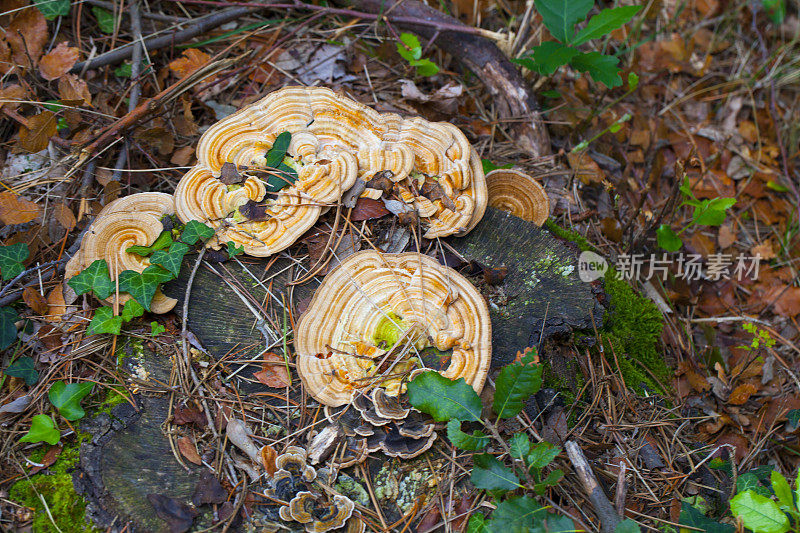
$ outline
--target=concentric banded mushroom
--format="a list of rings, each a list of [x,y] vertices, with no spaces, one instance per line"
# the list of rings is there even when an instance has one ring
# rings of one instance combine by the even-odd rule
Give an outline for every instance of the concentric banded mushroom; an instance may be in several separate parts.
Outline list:
[[[199,164],[183,177],[175,193],[177,215],[183,221],[198,220],[218,227],[218,245],[232,240],[250,255],[266,256],[286,248],[315,223],[323,208],[337,202],[358,178],[366,182],[382,171],[387,171],[393,181],[404,186],[411,196],[406,200],[418,209],[427,225],[426,238],[465,233],[477,224],[485,211],[487,192],[480,160],[460,130],[448,123],[432,123],[420,118],[404,119],[396,114],[383,114],[325,88],[289,87],[274,92],[211,127],[201,138],[197,150]],[[243,185],[225,185],[219,178],[226,162],[248,173],[266,167],[266,154],[283,131],[292,135],[287,154],[298,173],[298,180],[275,194],[251,181],[260,179],[250,176]],[[429,200],[419,195],[411,182],[425,175],[438,182],[448,197]],[[247,201],[264,202],[266,212],[256,220],[238,210]],[[374,198],[376,192],[369,188],[363,195]]]
[[[534,223],[539,226],[543,225],[549,216],[550,210],[549,198],[541,184],[530,176],[520,171],[511,169],[498,169],[486,174],[486,180],[488,191],[488,202],[490,206],[506,211],[515,216]]]
[[[100,211],[83,238],[80,249],[68,262],[65,269],[65,278],[68,279],[74,276],[97,260],[106,260],[112,280],[125,269],[141,272],[150,265],[149,259],[126,251],[132,245],[150,246],[155,241],[164,229],[161,219],[164,215],[174,215],[174,201],[172,195],[154,192],[129,195],[111,202]],[[178,300],[166,296],[158,290],[152,300],[151,311],[155,313],[166,313],[174,307]],[[119,296],[121,304],[132,298],[127,293]],[[113,302],[114,295],[106,301]]]
[[[405,377],[420,364],[415,352],[431,345],[442,351],[452,350],[450,364],[441,374],[452,379],[463,378],[478,392],[482,389],[491,358],[491,326],[487,306],[477,289],[461,275],[425,255],[416,253],[382,254],[372,251],[362,251],[350,256],[326,276],[297,325],[295,339],[298,372],[310,395],[325,405],[338,406],[351,402],[354,391],[381,386],[391,396],[403,392]]]

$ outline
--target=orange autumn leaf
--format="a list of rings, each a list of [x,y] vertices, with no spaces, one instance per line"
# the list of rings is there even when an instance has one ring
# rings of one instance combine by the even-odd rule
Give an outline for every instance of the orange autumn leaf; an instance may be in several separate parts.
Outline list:
[[[50,81],[55,80],[68,73],[78,60],[79,56],[79,49],[76,47],[69,47],[67,42],[61,42],[52,50],[42,58],[39,63],[39,71],[43,78]]]
[[[197,465],[202,465],[202,460],[197,451],[193,439],[187,436],[178,438],[177,443],[178,448],[183,456],[188,460]]]
[[[63,285],[58,283],[47,296],[48,312],[47,310],[48,320],[53,321],[53,322],[60,321],[62,316],[66,313],[66,305],[63,290]]]
[[[18,67],[29,68],[33,67],[41,56],[49,38],[47,22],[42,13],[37,9],[23,9],[15,13],[11,22],[4,28],[0,29],[0,42],[6,45],[7,50],[4,54],[9,61],[0,63],[0,72],[6,73]]]
[[[771,301],[774,312],[779,315],[786,317],[792,317],[800,314],[800,287],[783,286],[774,287],[767,293],[765,297],[767,301]]]
[[[266,445],[261,448],[260,452],[262,463],[268,475],[272,476],[277,469],[276,463],[277,453],[273,447]]]
[[[54,205],[53,210],[53,215],[62,227],[70,231],[76,226],[77,222],[75,215],[65,203],[61,202]]]
[[[20,105],[12,101],[16,100],[23,100],[27,95],[25,89],[19,85],[15,84],[10,84],[0,89],[0,109],[5,108],[11,111],[15,110]]]
[[[40,207],[35,203],[21,197],[10,191],[5,191],[0,194],[0,222],[7,225],[22,224],[32,221],[40,215],[41,211]]]
[[[290,384],[290,377],[287,371],[285,362],[282,356],[270,352],[266,352],[263,357],[262,370],[254,373],[254,377],[261,383],[269,387],[273,387],[277,388],[286,387]]]
[[[753,393],[754,394],[758,390],[756,386],[750,383],[744,383],[737,386],[731,393],[727,402],[733,405],[744,405]]]
[[[42,111],[41,113],[28,119],[28,127],[22,126],[19,133],[19,141],[17,145],[17,151],[24,151],[32,153],[39,152],[47,148],[51,137],[57,133],[57,120],[53,112],[47,111]]]
[[[597,183],[601,183],[605,177],[604,173],[597,163],[585,152],[579,152],[575,153],[571,152],[567,154],[567,158],[570,168],[575,171],[577,177],[585,184]]]
[[[29,286],[23,290],[23,299],[26,305],[27,305],[38,315],[45,315],[48,311],[48,304],[42,295],[33,287]]]
[[[182,78],[187,76],[209,62],[210,56],[202,51],[192,48],[183,51],[183,57],[176,59],[169,63],[170,68],[178,77]]]

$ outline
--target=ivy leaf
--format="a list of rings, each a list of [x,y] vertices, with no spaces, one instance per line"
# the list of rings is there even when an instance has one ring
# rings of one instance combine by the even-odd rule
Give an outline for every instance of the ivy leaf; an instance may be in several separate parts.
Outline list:
[[[108,306],[99,308],[95,312],[95,314],[90,323],[88,332],[91,334],[102,334],[104,333],[117,335],[120,333],[123,317],[113,315],[113,309]]]
[[[536,468],[540,469],[545,467],[551,463],[561,452],[561,449],[547,442],[540,442],[533,447],[528,457],[528,465],[532,468]]]
[[[144,308],[139,302],[134,299],[129,299],[124,305],[121,315],[122,321],[128,322],[134,318],[144,315]]]
[[[717,522],[705,516],[701,511],[684,501],[682,503],[679,524],[692,527],[708,533],[734,533],[735,527],[731,525]]]
[[[31,427],[28,433],[21,438],[19,442],[28,442],[32,443],[45,442],[51,445],[57,444],[60,439],[60,431],[55,427],[55,423],[50,416],[42,414],[32,416]]]
[[[189,245],[194,245],[199,240],[205,241],[211,238],[214,234],[214,230],[210,227],[196,220],[192,220],[187,222],[181,234],[180,240]]]
[[[155,251],[150,260],[151,264],[161,265],[168,271],[172,273],[174,277],[178,277],[185,254],[189,252],[189,246],[181,241],[173,244],[169,247],[169,251],[159,250]]]
[[[785,477],[779,472],[774,469],[771,473],[771,484],[774,494],[778,499],[778,503],[786,510],[791,511],[795,510],[795,504],[793,498],[792,491]]]
[[[429,371],[416,376],[407,386],[410,403],[417,409],[430,415],[438,422],[454,419],[464,421],[480,421],[482,406],[480,398],[474,390],[463,378],[453,381],[434,371]]]
[[[469,434],[461,430],[461,421],[452,418],[447,425],[447,436],[454,446],[464,450],[475,451],[485,448],[489,441],[489,437],[479,430],[476,430],[473,434]]]
[[[656,231],[658,245],[665,250],[672,252],[679,250],[683,244],[679,236],[675,234],[670,226],[662,223]]]
[[[644,7],[640,5],[632,5],[608,9],[604,9],[598,14],[592,17],[584,28],[576,34],[571,44],[578,46],[590,40],[602,37],[608,34],[627,23]]]
[[[150,305],[159,283],[160,283],[158,275],[153,271],[147,272],[147,269],[141,273],[136,272],[132,270],[126,270],[120,273],[118,278],[120,290],[128,293],[134,298],[143,306],[145,310],[150,311]],[[152,264],[148,269],[153,267]]]
[[[535,5],[536,9],[542,17],[544,24],[554,38],[559,41],[565,43],[570,43],[574,33],[574,27],[577,22],[584,20],[594,4],[594,0],[535,0]]]
[[[512,490],[520,487],[520,481],[513,471],[492,455],[488,454],[480,454],[473,457],[474,466],[470,479],[475,486],[480,489],[493,490]]]
[[[244,253],[243,244],[238,247],[236,245],[233,241],[227,241],[227,252],[230,259],[236,256],[240,255]]]
[[[171,231],[165,230],[159,236],[153,243],[152,245],[148,246],[134,245],[127,248],[125,252],[136,254],[142,256],[148,256],[158,250],[162,250],[170,246],[173,242]]]
[[[727,210],[737,203],[735,198],[715,198],[710,200],[702,200],[701,204],[695,207],[693,214],[693,219],[694,223],[699,225],[718,226],[722,224],[725,220],[727,215]]]
[[[58,381],[50,386],[49,397],[51,402],[67,420],[74,421],[80,419],[86,414],[79,402],[92,391],[94,384],[90,382],[68,384],[63,381]]]
[[[511,439],[509,446],[511,456],[518,459],[522,459],[523,457],[527,456],[530,451],[530,441],[527,434],[523,433],[516,433]]]
[[[108,263],[104,259],[95,260],[95,261],[82,271],[68,281],[68,285],[75,291],[77,295],[81,295],[92,290],[98,298],[105,299],[115,292],[115,288],[114,284],[109,275]]]
[[[542,381],[542,365],[532,365],[534,354],[530,353],[519,362],[505,366],[501,371],[496,381],[493,409],[499,418],[509,418],[517,415],[522,409],[526,400],[540,389]]]
[[[110,34],[114,34],[115,24],[115,20],[112,13],[104,9],[94,5],[91,10],[97,21],[100,29],[103,33]]]
[[[0,272],[3,280],[7,281],[13,279],[24,271],[23,261],[27,259],[29,255],[28,245],[24,243],[18,243],[6,246],[0,246]]]
[[[286,131],[279,134],[275,140],[272,146],[266,154],[266,165],[271,168],[278,168],[282,163],[289,147],[291,140],[291,132]]]
[[[530,70],[535,71],[543,75],[551,75],[560,67],[569,63],[571,59],[580,53],[579,50],[555,41],[545,41],[541,45],[533,47],[529,57],[514,61],[521,64]]]
[[[3,350],[13,344],[17,338],[17,331],[15,323],[18,319],[18,314],[12,307],[0,307],[0,350]]]
[[[156,321],[152,321],[150,325],[151,325],[151,336],[156,336],[160,334],[165,332],[166,329],[165,326]]]
[[[490,533],[485,517],[483,513],[477,512],[471,516],[467,526],[466,533]]]
[[[70,0],[34,0],[35,5],[48,21],[60,16],[65,16],[69,14],[71,4]]]
[[[730,501],[731,510],[733,515],[740,518],[746,528],[761,533],[784,533],[789,530],[790,524],[787,516],[774,501],[751,490],[747,490],[736,495]]]
[[[398,43],[396,44],[399,55],[409,62],[421,60],[422,50],[419,40],[415,35],[408,33],[402,33],[400,37],[402,43]]]
[[[39,374],[34,367],[34,360],[30,357],[20,357],[6,368],[5,373],[10,376],[22,378],[26,384],[26,385],[31,386],[37,382],[39,378]]]
[[[150,283],[155,283],[156,285],[170,281],[176,277],[171,272],[159,265],[149,265],[142,273],[143,278]]]
[[[491,516],[490,527],[491,531],[502,531],[505,533],[527,533],[529,529],[536,521],[537,515],[545,515],[546,511],[544,507],[540,506],[534,499],[528,496],[517,497],[501,502]]]
[[[614,56],[602,54],[598,52],[589,52],[580,54],[571,59],[570,64],[578,71],[588,73],[595,82],[602,83],[609,88],[616,87],[622,85],[622,78],[620,77],[618,67],[619,59]]]

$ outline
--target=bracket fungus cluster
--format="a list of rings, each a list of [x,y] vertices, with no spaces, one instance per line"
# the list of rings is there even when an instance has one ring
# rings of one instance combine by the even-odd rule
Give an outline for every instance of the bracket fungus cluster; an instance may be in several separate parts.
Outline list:
[[[382,254],[369,250],[351,255],[327,275],[315,293],[308,308],[298,321],[295,336],[298,372],[309,394],[322,404],[335,407],[350,403],[356,391],[380,387],[393,397],[403,392],[410,373],[422,365],[418,352],[430,346],[442,351],[452,350],[449,366],[440,373],[451,379],[464,378],[478,393],[482,389],[491,360],[491,325],[487,305],[478,291],[465,277],[421,253]]]
[[[147,257],[127,252],[128,248],[135,245],[144,246],[151,246],[164,230],[161,220],[163,216],[174,215],[174,203],[172,195],[155,192],[133,194],[113,201],[101,210],[84,235],[78,252],[70,259],[65,268],[65,278],[70,279],[97,260],[106,260],[112,280],[125,270],[132,270],[140,273],[151,264]],[[173,309],[177,301],[164,295],[159,289],[155,293],[151,305],[151,311],[155,313],[165,313]],[[118,303],[123,304],[132,297],[126,293],[120,293]],[[111,303],[115,297],[113,295],[106,300]]]
[[[198,164],[182,178],[175,192],[176,212],[181,221],[197,220],[214,226],[217,231],[215,247],[232,241],[249,255],[268,256],[286,248],[314,224],[326,208],[337,203],[354,184],[363,188],[361,195],[374,199],[380,198],[390,187],[401,209],[417,212],[426,228],[425,238],[467,233],[479,221],[485,210],[488,197],[480,160],[461,131],[448,123],[433,123],[420,118],[405,119],[396,114],[380,113],[364,105],[320,87],[289,87],[274,92],[214,125],[202,135],[197,150]],[[266,156],[279,136],[287,131],[292,136],[283,163],[296,171],[297,180],[275,191],[270,191],[264,176],[271,174]],[[390,184],[379,185],[375,177],[388,178]]]
[[[506,211],[515,216],[542,226],[549,216],[550,212],[549,197],[540,183],[528,174],[512,169],[498,169],[487,173],[486,178],[488,193],[488,205]]]

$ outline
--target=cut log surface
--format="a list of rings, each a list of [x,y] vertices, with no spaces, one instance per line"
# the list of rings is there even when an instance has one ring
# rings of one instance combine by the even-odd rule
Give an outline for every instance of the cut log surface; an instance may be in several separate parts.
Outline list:
[[[577,249],[532,224],[490,207],[481,223],[466,237],[446,239],[447,243],[467,260],[492,268],[506,267],[509,272],[500,286],[484,290],[490,305],[493,333],[493,368],[512,361],[516,352],[556,334],[576,329],[591,329],[593,317],[599,328],[603,313],[597,288],[579,280],[577,270]],[[299,265],[287,258],[279,258],[266,270],[269,260],[238,257],[250,273],[233,261],[209,264],[223,277],[201,264],[191,288],[188,317],[191,344],[216,360],[225,358],[225,373],[231,375],[243,401],[259,402],[276,401],[258,393],[286,394],[286,389],[270,389],[252,378],[259,365],[239,362],[258,358],[265,348],[279,354],[283,351],[283,299],[294,302],[293,316],[295,321],[319,284],[318,278],[301,286],[287,286],[287,277],[299,278],[310,265],[307,258]],[[157,517],[146,495],[161,494],[188,503],[203,468],[185,469],[176,461],[162,427],[167,418],[169,401],[166,395],[136,395],[139,411],[124,403],[113,409],[113,419],[101,414],[83,428],[95,435],[91,442],[82,446],[80,467],[74,474],[77,489],[87,497],[90,515],[101,527],[130,525],[128,531],[167,531],[166,523]],[[172,361],[165,355],[154,355],[146,350],[125,361],[129,372],[140,375],[145,370],[162,385],[169,384]],[[165,293],[180,300],[176,310],[181,311],[188,277],[194,258],[188,258],[180,278],[165,288]],[[254,307],[266,309],[266,328],[222,277],[252,294]],[[295,374],[289,396],[299,403],[307,402]],[[379,455],[366,466],[372,472],[387,460]],[[385,516],[403,516],[389,508],[383,510]],[[209,521],[209,513],[194,523]],[[386,501],[387,507],[396,506],[394,501]],[[306,425],[309,420],[294,421]]]

